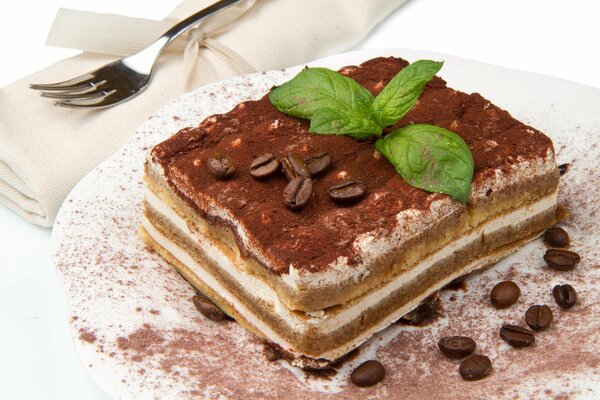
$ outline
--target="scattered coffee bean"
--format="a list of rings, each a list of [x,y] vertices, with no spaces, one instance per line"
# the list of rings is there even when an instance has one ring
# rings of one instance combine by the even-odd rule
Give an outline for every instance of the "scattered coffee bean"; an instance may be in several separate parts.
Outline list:
[[[330,165],[332,161],[331,155],[327,153],[321,153],[316,155],[315,155],[305,159],[305,162],[309,170],[312,175],[317,175],[321,173],[327,169]]]
[[[561,271],[568,271],[574,269],[580,261],[580,256],[576,253],[571,251],[559,249],[548,249],[543,257],[546,262],[550,268]]]
[[[354,203],[364,197],[366,193],[366,187],[362,181],[356,180],[347,180],[336,184],[330,187],[329,191],[329,195],[332,200],[337,203],[344,204]]]
[[[204,315],[207,318],[214,321],[221,321],[226,319],[226,314],[207,298],[200,296],[196,295],[192,297],[192,301],[198,311]]]
[[[529,308],[526,312],[525,317],[526,322],[532,329],[537,330],[544,330],[549,326],[553,319],[553,315],[551,309],[546,305],[534,305]]]
[[[503,281],[494,286],[494,287],[490,293],[490,299],[492,304],[495,308],[500,309],[506,308],[516,303],[520,296],[520,289],[517,284],[512,281]]]
[[[284,201],[287,207],[293,210],[297,210],[303,208],[307,204],[311,197],[313,192],[313,184],[311,179],[310,179],[299,176],[290,181],[284,190],[283,197],[284,197]]]
[[[565,163],[558,166],[559,171],[560,175],[564,175],[567,172],[570,165],[569,163]]]
[[[250,173],[254,178],[261,179],[265,178],[272,175],[279,169],[280,163],[271,153],[267,153],[254,159],[251,164],[250,169]]]
[[[491,372],[492,366],[491,360],[487,356],[481,355],[472,355],[463,360],[459,368],[459,373],[464,380],[473,381],[481,379],[487,376]]]
[[[375,360],[370,360],[365,362],[360,365],[352,372],[351,377],[351,381],[356,385],[362,387],[366,387],[371,386],[381,381],[385,376],[385,370],[382,364]]]
[[[303,158],[299,154],[295,153],[291,153],[281,161],[282,170],[288,181],[291,181],[297,177],[311,178],[311,174]]]
[[[224,155],[216,153],[214,157],[208,158],[207,163],[208,168],[212,175],[219,179],[227,179],[234,175],[236,168],[234,160]]]
[[[548,243],[551,247],[557,247],[561,248],[567,246],[569,243],[569,237],[567,233],[562,228],[558,227],[552,227],[547,230],[544,235],[544,241]]]
[[[554,286],[552,292],[556,302],[561,308],[566,309],[570,309],[576,304],[577,300],[577,294],[575,289],[570,285],[566,284],[564,285],[558,285]]]
[[[534,342],[534,336],[532,331],[526,328],[521,327],[516,325],[503,325],[500,330],[500,337],[505,341],[512,346],[516,348],[526,347],[532,345]]]
[[[474,351],[476,347],[476,343],[472,338],[463,336],[449,336],[443,338],[438,341],[438,346],[443,354],[449,358],[454,359],[461,359],[469,355]]]
[[[279,360],[281,357],[279,353],[275,348],[268,344],[264,344],[263,348],[263,352],[266,358],[269,362],[273,362]]]

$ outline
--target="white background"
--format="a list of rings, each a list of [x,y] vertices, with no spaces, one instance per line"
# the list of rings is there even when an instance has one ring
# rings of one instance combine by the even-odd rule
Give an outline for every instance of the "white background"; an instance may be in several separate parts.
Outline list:
[[[495,64],[559,77],[600,88],[600,50],[600,4],[593,0],[560,1],[556,0],[409,0],[370,34],[357,48],[389,47],[422,49],[449,53]],[[107,399],[89,378],[77,358],[67,326],[68,316],[64,297],[55,275],[50,254],[50,230],[32,226],[0,206],[0,399]],[[177,4],[179,0],[165,0],[154,2],[146,0],[19,0],[9,6],[4,2],[0,14],[0,88],[76,52],[71,50],[43,47],[45,37],[58,7],[66,7],[160,19]]]

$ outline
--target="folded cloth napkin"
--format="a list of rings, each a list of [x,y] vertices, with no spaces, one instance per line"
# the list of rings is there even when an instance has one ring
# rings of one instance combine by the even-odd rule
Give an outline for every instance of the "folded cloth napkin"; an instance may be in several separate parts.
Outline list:
[[[249,2],[201,24],[176,42],[162,55],[149,88],[134,99],[112,108],[97,110],[68,109],[55,106],[27,86],[31,83],[49,83],[69,79],[145,47],[176,21],[182,19],[215,1],[185,0],[164,21],[157,21],[103,14],[88,13],[72,10],[60,10],[48,39],[48,44],[84,50],[80,55],[59,62],[0,90],[0,202],[34,224],[51,227],[62,202],[72,187],[88,172],[124,144],[142,122],[160,107],[181,94],[209,82],[255,71],[283,68],[342,51],[359,42],[371,29],[406,0],[261,0]]]

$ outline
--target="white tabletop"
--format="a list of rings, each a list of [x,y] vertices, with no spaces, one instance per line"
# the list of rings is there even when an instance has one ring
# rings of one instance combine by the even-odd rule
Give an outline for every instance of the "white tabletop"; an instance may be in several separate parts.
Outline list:
[[[556,76],[600,88],[600,75],[596,70],[600,62],[600,52],[596,51],[600,28],[596,20],[600,12],[600,4],[587,0],[560,1],[556,0],[514,0],[492,1],[470,0],[409,0],[370,34],[357,48],[396,47],[439,51],[504,66]],[[0,207],[0,269],[3,277],[0,281],[0,399],[107,399],[106,395],[91,380],[78,360],[67,325],[68,314],[63,293],[55,274],[50,252],[50,230],[28,224],[6,209]],[[144,0],[105,0],[101,2],[90,0],[20,0],[0,12],[0,36],[2,44],[2,60],[0,64],[0,88],[51,63],[76,53],[70,50],[47,48],[42,45],[56,11],[60,6],[159,19],[177,4],[178,0],[151,2]]]

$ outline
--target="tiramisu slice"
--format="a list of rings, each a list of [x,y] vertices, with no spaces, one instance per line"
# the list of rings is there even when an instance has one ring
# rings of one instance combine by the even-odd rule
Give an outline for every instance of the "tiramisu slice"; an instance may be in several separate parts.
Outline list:
[[[432,124],[458,134],[470,148],[475,167],[467,206],[445,194],[428,192],[409,185],[374,147],[373,141],[337,135],[318,135],[309,132],[309,121],[285,115],[273,106],[268,97],[242,103],[226,114],[209,117],[197,127],[185,129],[154,148],[147,157],[145,178],[147,187],[143,230],[146,241],[207,297],[252,332],[281,349],[299,366],[322,366],[335,361],[419,305],[421,301],[456,278],[496,262],[555,223],[559,175],[551,141],[544,134],[520,122],[478,94],[467,94],[448,88],[442,78],[434,77],[425,87],[413,108],[388,131],[413,124]],[[339,71],[352,78],[376,96],[408,62],[397,58],[377,58]],[[295,163],[314,167],[310,188],[289,183],[278,164],[281,160],[292,170]],[[334,196],[357,201],[342,205]],[[302,210],[293,210],[295,201],[302,202]]]

